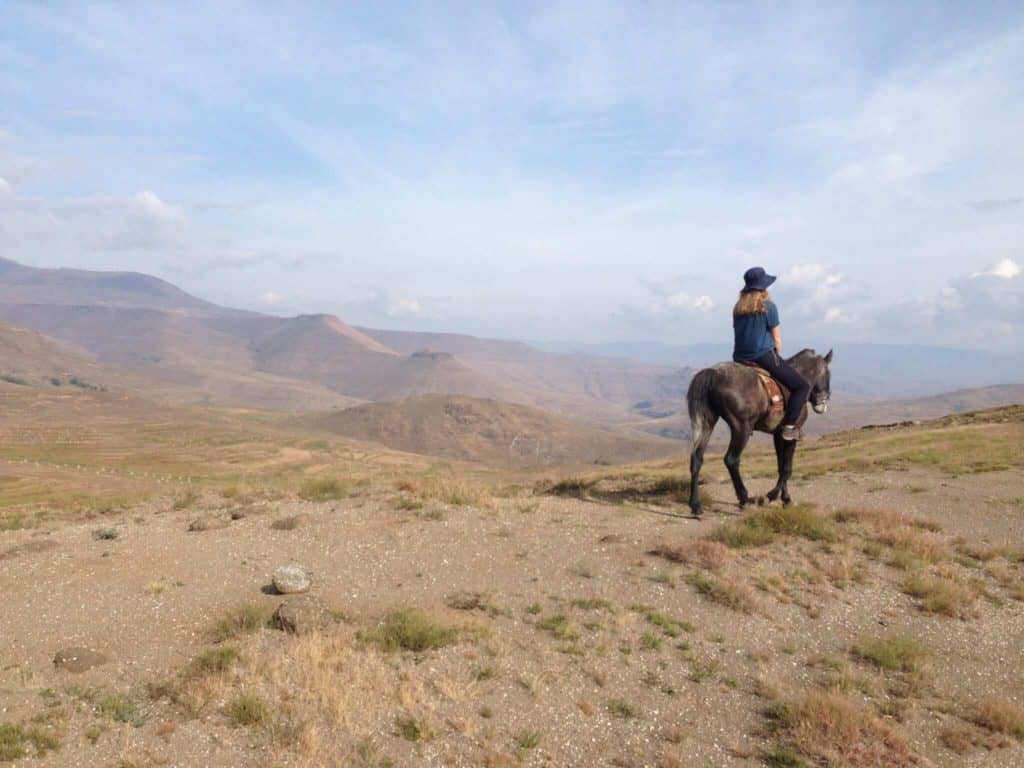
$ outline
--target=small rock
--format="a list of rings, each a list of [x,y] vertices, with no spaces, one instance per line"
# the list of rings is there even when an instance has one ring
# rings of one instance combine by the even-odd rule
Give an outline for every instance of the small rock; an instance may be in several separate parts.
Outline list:
[[[278,568],[274,572],[272,580],[273,586],[279,594],[290,594],[306,592],[310,588],[311,580],[309,573],[301,564],[293,563]]]
[[[484,596],[480,593],[467,591],[461,591],[448,595],[445,599],[446,604],[453,609],[462,610],[484,610],[487,606]]]
[[[235,508],[230,511],[230,519],[234,521],[246,518],[247,513],[247,508]]]
[[[272,617],[272,625],[279,630],[293,634],[304,634],[321,629],[328,625],[332,618],[330,612],[318,597],[310,595],[302,595],[287,599],[279,605]]]
[[[190,523],[188,531],[193,532],[198,532],[224,528],[228,527],[230,520],[226,517],[221,516],[205,515],[194,520]]]
[[[271,528],[275,530],[292,530],[309,525],[312,521],[312,517],[309,514],[301,513],[296,515],[277,519],[271,524]]]
[[[105,664],[108,660],[106,656],[94,650],[76,647],[59,650],[55,656],[53,662],[56,668],[76,674],[82,673],[98,666]]]

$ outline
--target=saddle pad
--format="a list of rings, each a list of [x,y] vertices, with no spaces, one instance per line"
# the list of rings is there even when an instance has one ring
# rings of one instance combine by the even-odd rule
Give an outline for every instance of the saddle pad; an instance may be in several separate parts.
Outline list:
[[[743,362],[742,364],[751,368],[756,372],[769,400],[770,406],[772,412],[780,411],[784,410],[788,393],[771,375],[767,370],[752,362]]]

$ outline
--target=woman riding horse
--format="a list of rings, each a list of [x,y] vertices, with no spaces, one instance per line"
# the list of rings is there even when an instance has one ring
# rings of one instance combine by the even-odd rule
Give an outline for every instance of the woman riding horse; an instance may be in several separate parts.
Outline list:
[[[776,279],[757,266],[744,274],[745,285],[734,309],[734,362],[719,364],[698,372],[691,381],[687,395],[692,432],[690,507],[696,517],[702,513],[699,489],[699,478],[704,452],[718,419],[724,419],[732,432],[724,460],[741,507],[748,503],[749,495],[740,475],[740,457],[754,430],[773,434],[778,468],[778,482],[766,495],[770,502],[780,497],[785,505],[791,502],[788,487],[797,440],[801,437],[800,428],[806,418],[806,402],[810,399],[816,413],[826,413],[830,393],[830,370],[832,351],[823,357],[808,348],[788,359],[782,359],[778,311],[766,290]],[[751,363],[765,369],[790,392],[782,419],[772,408],[772,402]]]
[[[733,360],[746,363],[753,362],[767,371],[789,391],[783,424],[780,435],[783,440],[792,441],[800,439],[801,433],[797,423],[810,393],[810,386],[804,377],[782,358],[782,342],[778,311],[767,290],[777,279],[760,267],[753,267],[744,274],[745,285],[733,310],[734,344]]]

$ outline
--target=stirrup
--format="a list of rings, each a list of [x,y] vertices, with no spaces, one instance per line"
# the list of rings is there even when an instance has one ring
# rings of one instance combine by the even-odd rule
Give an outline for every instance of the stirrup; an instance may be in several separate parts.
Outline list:
[[[783,440],[790,441],[798,441],[802,439],[802,433],[799,427],[792,425],[783,426],[780,432],[780,436]]]

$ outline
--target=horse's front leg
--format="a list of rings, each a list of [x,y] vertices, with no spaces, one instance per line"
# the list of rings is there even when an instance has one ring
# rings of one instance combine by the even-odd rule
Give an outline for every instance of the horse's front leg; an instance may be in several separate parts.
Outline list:
[[[740,457],[749,439],[750,433],[746,425],[741,423],[730,423],[731,436],[730,443],[724,461],[730,475],[740,506],[745,506],[749,501],[749,496],[740,474]]]
[[[785,470],[785,448],[790,441],[783,440],[780,433],[776,432],[772,434],[777,461],[777,471],[778,475],[776,485],[765,495],[770,502],[774,502],[785,489],[785,482],[784,478]]]
[[[792,475],[793,467],[793,461],[797,444],[795,441],[785,441],[780,439],[783,445],[782,450],[782,468],[780,473],[781,493],[782,503],[787,506],[792,502],[788,489],[788,481]]]

